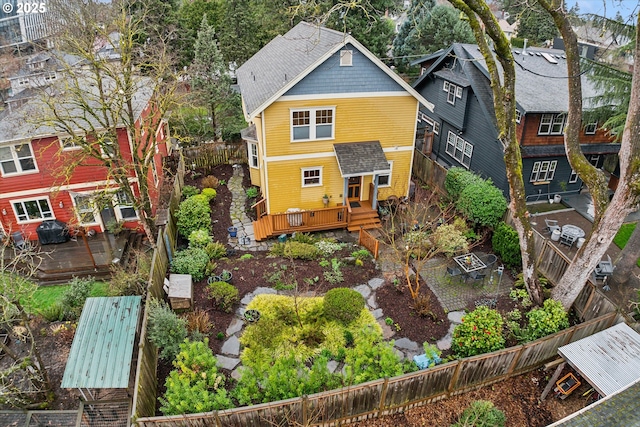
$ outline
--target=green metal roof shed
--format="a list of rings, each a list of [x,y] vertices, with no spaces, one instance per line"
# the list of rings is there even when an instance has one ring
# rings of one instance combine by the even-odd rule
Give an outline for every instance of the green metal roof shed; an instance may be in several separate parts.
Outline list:
[[[134,342],[141,305],[141,296],[125,296],[123,297],[111,297],[89,298],[85,302],[72,345],[61,384],[61,388],[97,389],[102,388],[128,388]]]

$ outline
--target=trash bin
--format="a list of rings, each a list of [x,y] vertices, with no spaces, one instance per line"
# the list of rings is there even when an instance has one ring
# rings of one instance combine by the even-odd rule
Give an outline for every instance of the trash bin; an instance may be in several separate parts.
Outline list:
[[[67,242],[70,238],[68,228],[64,222],[57,220],[46,220],[39,225],[36,230],[40,244],[43,245]]]
[[[294,212],[301,212],[301,208],[290,208],[286,210],[287,214],[287,219],[290,226],[293,227],[301,226],[303,221],[302,220],[302,213],[291,213]]]
[[[551,235],[551,240],[554,241],[559,241],[561,234],[560,230],[554,230]]]
[[[585,238],[581,238],[583,237],[579,238],[578,239],[576,244],[577,248],[581,248],[583,245],[585,241]]]

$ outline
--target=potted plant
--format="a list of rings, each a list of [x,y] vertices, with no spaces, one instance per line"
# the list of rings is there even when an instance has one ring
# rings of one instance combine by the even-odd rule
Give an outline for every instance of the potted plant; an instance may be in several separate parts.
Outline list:
[[[252,323],[253,323],[257,322],[260,318],[260,312],[257,310],[253,309],[249,309],[244,312],[244,318],[247,322]]]
[[[329,201],[329,196],[326,194],[324,194],[322,199],[324,206],[324,207],[328,207]]]
[[[225,281],[223,282],[231,283],[232,279],[232,274],[231,272],[227,270],[223,270],[220,275],[219,277],[220,281]]]

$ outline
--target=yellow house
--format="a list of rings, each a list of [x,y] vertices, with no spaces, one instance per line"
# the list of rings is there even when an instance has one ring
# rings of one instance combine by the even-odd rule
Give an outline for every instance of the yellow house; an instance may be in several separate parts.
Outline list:
[[[432,105],[350,35],[302,22],[285,34],[275,38],[237,70],[245,117],[251,125],[241,133],[247,144],[252,185],[260,186],[262,200],[256,204],[258,219],[254,224],[254,234],[258,240],[283,233],[339,228],[353,229],[378,227],[377,202],[391,196],[408,196],[417,118],[420,103],[432,110]]]

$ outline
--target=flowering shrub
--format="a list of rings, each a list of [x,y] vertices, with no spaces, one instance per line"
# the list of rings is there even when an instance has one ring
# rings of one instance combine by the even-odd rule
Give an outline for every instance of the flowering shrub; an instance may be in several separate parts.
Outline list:
[[[466,357],[484,353],[490,352],[504,348],[505,340],[502,334],[503,320],[498,311],[489,308],[485,306],[481,306],[464,316],[460,325],[457,325],[453,332],[452,350],[457,357]]]
[[[333,242],[329,240],[322,240],[315,243],[314,245],[323,256],[328,256],[341,249],[342,249],[343,245],[339,243]]]

